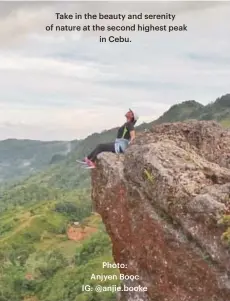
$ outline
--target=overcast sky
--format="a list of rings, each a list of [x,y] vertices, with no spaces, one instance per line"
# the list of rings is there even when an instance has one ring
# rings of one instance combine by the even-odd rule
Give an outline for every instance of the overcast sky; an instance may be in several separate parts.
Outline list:
[[[222,95],[230,92],[230,41],[229,37],[230,27],[230,2],[197,2],[129,3],[87,2],[81,3],[55,2],[0,2],[0,139],[15,138],[50,140],[70,140],[85,137],[93,132],[97,132],[123,124],[125,111],[130,107],[140,115],[140,122],[155,120],[172,105],[185,100],[196,100],[203,104],[207,104]],[[166,13],[176,14],[175,20],[150,22],[154,25],[187,25],[188,32],[179,32],[121,33],[122,36],[131,36],[132,42],[127,44],[111,43],[99,43],[99,33],[89,33],[45,32],[45,26],[52,24],[71,24],[67,21],[58,21],[55,17],[55,12],[80,13],[90,12],[115,13]],[[86,21],[73,20],[72,25],[93,24]],[[108,25],[113,23],[121,25],[121,21],[100,21],[100,24]],[[139,19],[138,23],[149,25],[146,21]],[[134,24],[134,20],[129,23],[122,24]],[[111,35],[119,35],[119,33],[111,33]]]

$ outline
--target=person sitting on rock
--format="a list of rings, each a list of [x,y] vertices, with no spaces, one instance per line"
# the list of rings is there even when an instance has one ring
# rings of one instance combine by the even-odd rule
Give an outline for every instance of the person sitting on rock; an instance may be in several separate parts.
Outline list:
[[[102,152],[123,153],[128,146],[135,138],[135,133],[134,126],[138,119],[138,117],[130,108],[129,111],[125,114],[126,120],[126,122],[119,128],[117,133],[117,137],[114,142],[110,143],[100,144],[86,157],[85,157],[83,161],[91,168],[95,168],[95,162],[97,158],[97,155]]]

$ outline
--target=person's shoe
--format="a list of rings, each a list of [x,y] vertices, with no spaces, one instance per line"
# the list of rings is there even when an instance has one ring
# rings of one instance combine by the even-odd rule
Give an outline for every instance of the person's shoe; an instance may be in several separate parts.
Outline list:
[[[96,167],[95,163],[86,157],[85,158],[84,160],[90,168],[95,168]]]
[[[92,162],[90,161],[92,160],[88,159],[88,157],[85,157],[83,161],[88,165]]]
[[[81,164],[86,165],[87,165],[87,162],[86,164],[85,159],[81,160],[77,160],[75,161]]]
[[[89,159],[86,157],[83,159],[84,162],[88,164]]]

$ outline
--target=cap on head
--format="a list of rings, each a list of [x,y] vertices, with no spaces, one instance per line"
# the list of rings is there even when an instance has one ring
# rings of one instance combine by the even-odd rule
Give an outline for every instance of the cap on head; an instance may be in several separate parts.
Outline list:
[[[129,108],[129,110],[133,115],[133,119],[135,123],[139,118],[139,117],[134,111]]]

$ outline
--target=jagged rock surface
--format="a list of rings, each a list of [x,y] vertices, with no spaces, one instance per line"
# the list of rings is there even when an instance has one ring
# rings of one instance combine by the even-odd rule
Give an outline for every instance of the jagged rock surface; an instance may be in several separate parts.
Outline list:
[[[139,275],[140,280],[133,284],[129,282],[128,286],[137,285],[148,286],[148,293],[122,293],[119,298],[128,301],[140,300],[169,301],[230,301],[230,255],[229,248],[220,240],[224,229],[218,225],[218,221],[229,207],[230,201],[230,131],[224,131],[222,127],[215,122],[201,121],[192,121],[187,123],[162,124],[154,127],[151,132],[140,134],[133,145],[128,148],[125,154],[118,156],[114,154],[104,153],[100,155],[96,169],[92,171],[92,197],[96,210],[101,216],[112,241],[115,262],[127,264],[127,268],[120,271],[124,274],[131,275]]]

